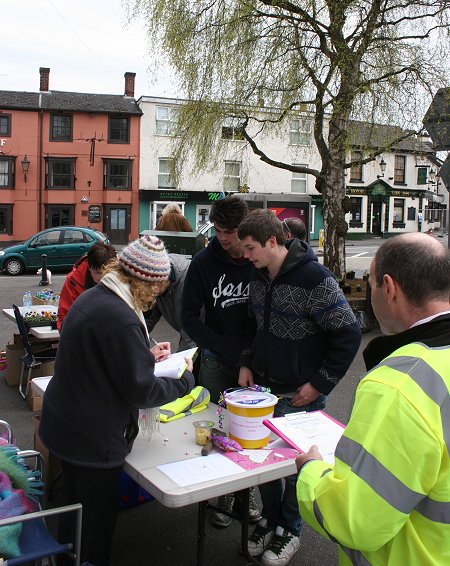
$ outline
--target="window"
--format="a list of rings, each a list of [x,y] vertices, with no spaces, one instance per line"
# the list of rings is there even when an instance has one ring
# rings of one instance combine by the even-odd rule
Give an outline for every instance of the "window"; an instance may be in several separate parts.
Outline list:
[[[60,242],[62,231],[60,230],[55,230],[46,232],[37,236],[30,243],[30,247],[37,247],[49,245],[56,245],[62,243]]]
[[[418,167],[417,172],[417,185],[423,185],[427,184],[428,172],[428,168],[426,167]]]
[[[160,158],[158,162],[158,188],[168,188],[175,189],[176,187],[173,172],[174,174],[174,168],[175,166],[174,159],[170,158]]]
[[[10,114],[6,114],[0,113],[0,136],[5,136],[9,137],[11,134],[11,116]]]
[[[75,159],[73,158],[68,159],[64,158],[48,158],[46,164],[46,188],[51,189],[71,189],[75,188]]]
[[[130,137],[130,120],[129,116],[115,115],[110,115],[109,118],[108,129],[109,127],[108,136],[108,143],[129,143]]]
[[[406,160],[406,156],[399,155],[395,155],[394,176],[394,183],[405,184],[405,172]]]
[[[351,204],[350,215],[351,213],[350,222],[350,227],[363,227],[362,218],[362,197],[350,197]]]
[[[311,138],[312,120],[308,118],[298,118],[290,121],[290,144],[294,145],[311,146]]]
[[[241,183],[241,163],[237,161],[225,161],[224,170],[223,187],[225,191],[237,191]]]
[[[70,226],[74,225],[74,205],[65,205],[61,206],[55,205],[48,205],[46,208],[46,228],[50,228],[60,226]]]
[[[394,199],[393,214],[393,221],[394,225],[398,226],[399,225],[403,225],[404,227],[404,211],[405,199],[400,199],[396,198]]]
[[[229,117],[224,120],[222,127],[222,139],[231,140],[244,140],[243,131],[243,119],[236,117]]]
[[[292,172],[291,185],[291,192],[295,193],[299,193],[306,194],[307,192],[307,177],[306,173]],[[308,165],[302,164],[293,164],[299,166],[306,166]]]
[[[351,161],[353,164],[350,169],[350,182],[363,182],[363,168],[362,163],[358,163],[362,158],[362,151],[353,151],[351,154]]]
[[[79,230],[73,229],[69,229],[64,231],[63,243],[66,244],[73,244],[71,243],[77,244],[81,243],[90,242],[94,239],[92,236],[83,232]]]
[[[72,141],[72,115],[56,114],[51,114],[50,121],[50,141]]]
[[[14,174],[15,170],[15,158],[0,156],[0,188],[14,188],[15,178]]]
[[[179,112],[179,108],[156,106],[156,133],[160,135],[174,135],[177,127]]]
[[[0,204],[0,233],[5,234],[12,234],[13,230],[12,229],[12,205]]]
[[[104,160],[104,180],[103,189],[112,189],[131,190],[132,182],[132,161],[128,160],[119,159],[115,160]]]

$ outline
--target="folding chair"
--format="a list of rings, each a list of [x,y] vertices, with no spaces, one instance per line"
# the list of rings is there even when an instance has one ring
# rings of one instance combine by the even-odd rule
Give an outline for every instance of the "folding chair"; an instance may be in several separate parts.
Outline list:
[[[33,369],[40,367],[43,363],[54,360],[56,356],[56,350],[52,348],[39,352],[34,353],[32,344],[30,340],[23,316],[18,306],[13,304],[14,313],[24,349],[26,354],[22,357],[22,367],[19,385],[19,394],[25,399],[27,396],[29,383]],[[26,379],[25,376],[25,372],[27,372]]]
[[[41,510],[31,513],[0,519],[0,527],[22,522],[22,528],[19,539],[20,556],[7,559],[6,564],[10,566],[16,566],[31,562],[35,565],[42,565],[44,561],[47,565],[49,558],[51,565],[55,564],[54,557],[63,553],[72,559],[74,566],[79,566],[80,562],[82,514],[82,504],[74,504],[47,510]],[[57,541],[50,533],[45,522],[47,517],[70,513],[76,513],[74,544],[70,542],[62,544]],[[30,467],[42,474],[42,458],[39,452],[33,450],[17,451],[17,456],[24,461],[34,457],[34,464]],[[5,427],[8,433],[8,439],[11,444],[12,438],[11,428],[6,421],[0,421],[0,426]]]

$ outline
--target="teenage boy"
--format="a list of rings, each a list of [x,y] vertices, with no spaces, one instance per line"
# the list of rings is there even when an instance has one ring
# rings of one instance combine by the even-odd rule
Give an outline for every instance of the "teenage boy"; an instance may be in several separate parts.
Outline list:
[[[237,196],[230,196],[216,202],[212,205],[209,218],[214,225],[215,235],[206,248],[193,257],[185,278],[182,302],[182,328],[186,333],[202,350],[198,383],[209,390],[212,402],[218,403],[221,392],[238,386],[240,356],[243,348],[251,343],[254,332],[254,324],[248,314],[248,295],[250,275],[252,271],[252,264],[243,257],[243,249],[237,234],[238,226],[247,214],[248,210],[246,202]],[[212,519],[214,526],[226,527],[232,522],[228,515],[216,511]],[[227,495],[219,498],[218,507],[231,513],[234,503],[234,495]],[[252,489],[249,519],[255,521],[260,518],[260,514],[254,504],[254,493]]]
[[[320,264],[307,243],[295,238],[285,243],[282,224],[271,210],[253,210],[240,225],[238,231],[245,255],[255,267],[250,286],[249,306],[255,317],[257,328],[251,351],[243,355],[239,381],[240,386],[248,386],[256,383],[269,386],[272,392],[280,398],[275,408],[274,417],[290,413],[324,409],[326,396],[345,374],[359,348],[361,335],[356,319],[334,276]],[[298,549],[301,525],[296,495],[296,475],[285,478],[284,490],[281,479],[259,486],[263,504],[262,517],[249,539],[249,552],[253,557],[262,554],[261,563],[267,566],[287,564]]]

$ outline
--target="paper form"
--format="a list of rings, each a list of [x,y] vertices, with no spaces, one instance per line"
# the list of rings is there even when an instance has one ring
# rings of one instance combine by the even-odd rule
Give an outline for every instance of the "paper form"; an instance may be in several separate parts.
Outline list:
[[[156,467],[178,485],[181,487],[185,487],[196,484],[214,480],[242,473],[242,467],[227,458],[221,454],[211,454],[205,457],[200,457],[184,460],[162,465]]]
[[[313,444],[317,445],[324,461],[334,464],[334,454],[337,444],[345,429],[343,425],[330,417],[325,413],[321,411],[315,411],[311,412],[302,412],[290,414],[283,417],[274,418],[265,420],[264,424],[293,447],[297,449],[301,452],[307,452]]]

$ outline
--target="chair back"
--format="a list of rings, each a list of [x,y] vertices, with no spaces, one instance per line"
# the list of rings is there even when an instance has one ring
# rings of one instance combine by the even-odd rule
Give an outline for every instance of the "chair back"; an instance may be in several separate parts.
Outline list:
[[[23,346],[26,352],[25,358],[27,358],[26,362],[32,362],[34,358],[34,355],[31,342],[28,333],[21,311],[17,305],[13,304],[13,308],[16,321],[20,334]]]

